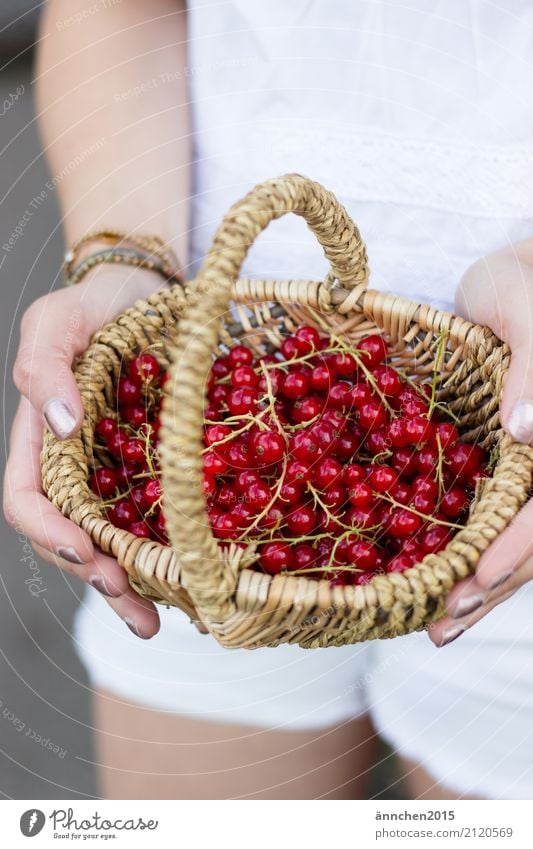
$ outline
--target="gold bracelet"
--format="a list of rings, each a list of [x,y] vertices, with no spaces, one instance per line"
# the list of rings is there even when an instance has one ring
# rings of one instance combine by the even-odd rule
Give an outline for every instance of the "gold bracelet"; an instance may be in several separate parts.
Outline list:
[[[161,259],[148,256],[135,249],[115,247],[91,254],[81,261],[71,272],[65,281],[65,285],[70,286],[81,282],[87,273],[96,266],[104,263],[121,264],[144,268],[160,274],[164,277],[166,283],[183,284],[183,280],[176,270]]]
[[[68,249],[64,257],[64,272],[67,279],[71,278],[78,254],[81,249],[92,242],[101,243],[110,243],[111,247],[118,248],[125,248],[131,246],[140,250],[150,257],[157,257],[176,273],[179,266],[178,260],[174,252],[159,236],[151,235],[139,235],[131,234],[121,231],[106,228],[100,231],[96,231],[85,234]]]

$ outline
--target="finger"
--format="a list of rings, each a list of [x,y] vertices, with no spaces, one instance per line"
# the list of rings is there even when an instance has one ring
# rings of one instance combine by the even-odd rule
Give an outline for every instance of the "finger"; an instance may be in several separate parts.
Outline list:
[[[39,491],[41,486],[40,467],[40,453],[42,426],[40,419],[24,397],[19,404],[12,431],[10,455],[5,475],[5,500],[4,509],[8,520],[27,543],[32,539],[34,551],[46,560],[91,584],[106,597],[126,598],[118,613],[129,619],[128,626],[145,637],[153,636],[159,628],[159,618],[154,605],[136,594],[130,587],[127,574],[114,558],[108,556],[94,547],[88,535],[60,513]]]
[[[521,564],[533,554],[533,500],[530,500],[516,515],[504,532],[497,537],[480,559],[476,572],[476,582],[485,590],[491,590],[503,584],[516,570],[520,568]]]
[[[94,548],[92,542],[86,533],[60,513],[41,493],[40,455],[42,440],[42,423],[40,417],[32,408],[29,402],[23,397],[16,414],[11,435],[11,448],[4,479],[4,510],[7,520],[19,533],[33,540],[46,549],[76,565],[87,563],[93,558]]]
[[[522,251],[503,250],[476,262],[466,273],[456,293],[456,308],[458,312],[476,323],[487,325],[511,347],[511,362],[505,381],[501,405],[501,417],[504,428],[518,441],[527,443],[533,440],[533,273],[532,268],[524,259]],[[518,302],[521,309],[515,309]]]
[[[526,328],[522,328],[523,321],[514,326],[509,342],[512,351],[510,367],[505,378],[504,390],[501,405],[501,418],[503,426],[513,438],[522,443],[531,443],[533,439],[533,317]]]
[[[464,581],[453,590],[457,592],[454,598],[451,592],[446,603],[446,615],[428,627],[428,633],[433,643],[439,648],[453,641],[483,618],[497,606],[508,599],[521,587],[533,578],[533,558],[530,558],[500,587],[489,593],[485,593],[484,602],[469,613],[461,616],[458,615],[457,602],[465,585],[469,584],[470,580]]]
[[[468,616],[460,619],[452,619],[451,617],[445,616],[428,626],[428,634],[430,639],[436,647],[441,648],[453,642],[488,614],[492,610],[501,603],[509,598],[514,594],[514,590],[500,595],[496,598],[492,600],[488,600],[487,603]]]
[[[159,631],[160,621],[155,605],[150,601],[141,597],[130,587],[126,571],[112,558],[105,555],[101,552],[96,551],[93,561],[87,565],[85,572],[73,566],[67,561],[34,543],[34,552],[48,562],[75,576],[79,577],[99,592],[134,634],[142,639],[149,639]]]
[[[150,601],[140,596],[130,587],[126,592],[118,598],[106,598],[105,600],[114,611],[125,623],[135,636],[144,639],[148,639],[156,635],[160,628],[160,619],[155,605]]]
[[[93,587],[104,596],[116,598],[127,592],[129,588],[129,583],[126,571],[119,565],[115,559],[95,549],[93,559],[82,566],[75,566],[64,558],[53,553],[36,543],[33,543],[34,552],[47,562],[79,578]]]
[[[447,614],[455,618],[465,616],[478,609],[486,600],[490,593],[501,587],[507,587],[507,583],[533,553],[533,501],[529,501],[514,518],[506,530],[501,534],[496,539],[482,556],[474,574],[456,585],[447,596],[446,605]]]
[[[30,402],[35,410],[44,417],[52,432],[60,439],[68,438],[80,428],[83,417],[83,409],[80,394],[71,368],[74,357],[84,349],[87,341],[83,331],[82,314],[78,300],[69,297],[63,292],[49,295],[34,302],[25,314],[21,324],[21,337],[13,372],[14,381],[18,389]]]
[[[471,614],[483,605],[486,601],[489,594],[488,590],[480,585],[477,580],[475,574],[457,583],[446,597],[446,614],[450,617],[457,619]]]

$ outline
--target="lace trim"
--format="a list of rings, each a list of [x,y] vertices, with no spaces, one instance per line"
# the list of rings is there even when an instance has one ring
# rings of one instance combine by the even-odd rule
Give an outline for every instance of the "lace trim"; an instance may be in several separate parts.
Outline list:
[[[280,125],[267,126],[262,122],[259,128],[241,127],[237,143],[231,129],[220,127],[220,135],[214,131],[205,151],[202,137],[199,143],[201,156],[209,155],[220,179],[221,171],[229,170],[242,178],[244,160],[246,173],[259,180],[271,175],[294,170],[321,181],[340,196],[356,200],[423,207],[483,218],[500,219],[521,219],[533,217],[533,144],[483,144],[449,141],[434,142],[382,133],[367,128],[348,134],[345,128]]]

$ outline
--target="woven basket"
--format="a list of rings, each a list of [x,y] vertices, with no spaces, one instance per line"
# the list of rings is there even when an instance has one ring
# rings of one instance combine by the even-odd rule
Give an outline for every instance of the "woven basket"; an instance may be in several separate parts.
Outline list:
[[[449,314],[396,296],[367,289],[367,255],[358,230],[334,196],[318,184],[296,174],[264,182],[231,208],[218,230],[202,268],[186,295],[179,286],[136,305],[98,334],[77,365],[76,374],[86,413],[81,435],[64,443],[46,433],[43,454],[43,487],[52,501],[90,534],[95,543],[119,560],[137,591],[154,600],[178,607],[203,623],[223,646],[252,648],[290,642],[313,648],[405,634],[422,628],[442,613],[444,597],[454,584],[473,572],[481,553],[508,524],[528,497],[533,471],[533,449],[513,441],[499,426],[499,401],[510,352],[490,331]],[[249,568],[255,559],[254,547],[221,549],[210,532],[201,486],[204,391],[213,355],[244,339],[257,355],[268,353],[301,323],[332,329],[351,343],[376,330],[387,335],[393,350],[393,362],[417,382],[439,377],[438,397],[456,414],[463,439],[481,444],[497,458],[492,475],[478,492],[467,522],[442,552],[432,554],[402,574],[377,575],[367,586],[329,586],[328,582],[287,575],[272,577]],[[114,389],[122,361],[155,341],[163,341],[162,364],[172,363],[162,411],[161,448],[165,515],[172,548],[138,538],[109,524],[86,481],[93,458],[95,421],[115,410]],[[325,281],[274,281],[237,279],[249,246],[270,221],[290,212],[303,216],[323,248],[332,270]],[[230,297],[237,306],[229,312]]]

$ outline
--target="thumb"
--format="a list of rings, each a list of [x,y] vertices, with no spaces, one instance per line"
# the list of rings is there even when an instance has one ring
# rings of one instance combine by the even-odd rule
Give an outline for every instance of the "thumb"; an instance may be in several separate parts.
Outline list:
[[[514,250],[501,251],[475,263],[464,275],[456,295],[456,311],[475,323],[486,325],[511,348],[510,366],[505,378],[500,413],[503,427],[515,439],[523,443],[533,443],[533,267],[523,260],[518,250],[516,245]]]
[[[13,379],[18,389],[29,401],[34,409],[41,414],[56,437],[64,439],[74,434],[79,428],[83,419],[83,407],[72,369],[73,358],[84,348],[81,326],[82,315],[80,306],[65,298],[66,292],[56,292],[41,298],[32,304],[22,319],[20,343],[13,371]]]
[[[501,406],[501,417],[502,425],[513,438],[522,443],[533,443],[533,318],[525,328],[523,318],[514,329],[510,326],[507,341],[511,349],[511,363],[505,379],[503,396]]]

